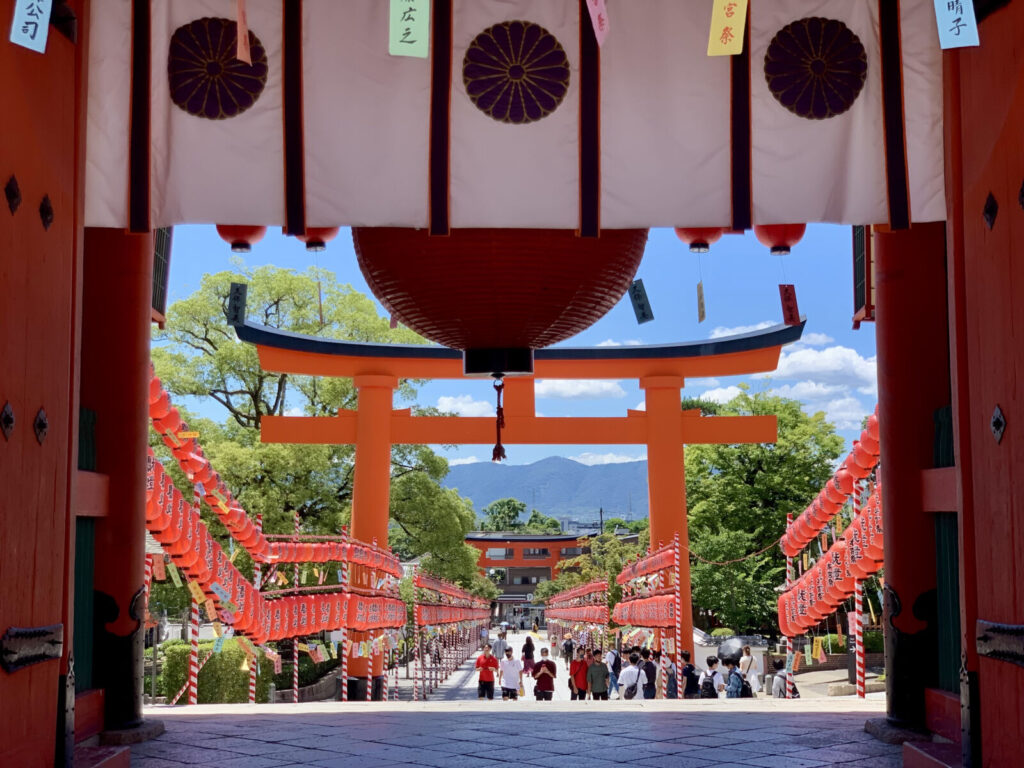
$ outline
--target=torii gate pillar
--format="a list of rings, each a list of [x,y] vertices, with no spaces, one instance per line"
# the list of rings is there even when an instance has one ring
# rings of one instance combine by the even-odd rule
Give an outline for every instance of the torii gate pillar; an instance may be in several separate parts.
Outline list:
[[[680,407],[683,378],[671,376],[654,376],[640,378],[640,387],[644,390],[648,429],[647,439],[650,534],[652,551],[672,542],[677,533],[682,547],[688,544],[684,459],[684,444],[681,438],[683,413]],[[683,555],[680,559],[680,614],[679,621],[683,647],[692,651],[693,626],[690,581],[689,558]]]

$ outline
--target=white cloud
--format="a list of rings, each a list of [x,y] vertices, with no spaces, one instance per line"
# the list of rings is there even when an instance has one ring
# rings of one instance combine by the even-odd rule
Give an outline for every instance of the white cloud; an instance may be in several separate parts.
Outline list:
[[[835,424],[836,428],[842,430],[859,429],[863,419],[869,412],[859,400],[853,397],[843,397],[828,402],[823,409],[828,420]]]
[[[495,407],[493,403],[475,400],[469,395],[459,395],[457,396],[442,396],[438,398],[437,405],[439,410],[456,414],[460,416],[480,417],[494,415]]]
[[[713,339],[718,338],[749,333],[765,329],[777,325],[777,321],[763,321],[754,325],[750,325],[731,327],[725,327],[721,326],[717,327],[712,330],[709,338]]]
[[[581,379],[577,380],[557,379],[541,379],[535,383],[535,396],[542,398],[595,399],[612,397],[617,398],[626,397],[626,392],[617,381],[607,380],[595,380]]]
[[[646,460],[646,455],[636,456],[631,456],[622,454],[608,453],[601,454],[590,452],[585,452],[575,456],[569,456],[570,459],[586,465],[597,465],[621,463],[633,462]]]
[[[457,458],[448,460],[449,466],[455,466],[472,464],[481,462],[482,460],[476,457],[471,456],[469,457]]]
[[[742,390],[737,386],[728,386],[708,390],[700,395],[700,399],[712,402],[723,404],[731,400],[740,394]]]
[[[644,343],[638,339],[628,339],[621,342],[610,338],[596,344],[597,347],[607,347],[630,346],[638,346]]]
[[[286,409],[283,413],[284,416],[293,417],[302,416],[306,415],[304,411],[301,407],[291,407]]]
[[[637,404],[633,410],[645,411],[646,409],[646,403],[644,399]]]
[[[824,346],[834,341],[834,339],[826,334],[815,332],[804,333],[799,342],[808,346]]]
[[[802,381],[795,384],[772,387],[772,392],[777,395],[802,401],[825,401],[832,398],[849,393],[849,387],[842,385],[832,385],[814,381]]]
[[[865,358],[853,349],[843,346],[832,346],[821,349],[798,348],[796,349],[784,348],[776,371],[766,374],[759,374],[759,378],[769,377],[775,379],[808,379],[820,383],[855,387],[863,394],[877,394],[876,356]]]

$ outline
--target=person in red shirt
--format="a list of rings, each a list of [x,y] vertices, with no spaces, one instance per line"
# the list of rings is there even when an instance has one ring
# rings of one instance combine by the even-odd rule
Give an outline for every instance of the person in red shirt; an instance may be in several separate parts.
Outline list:
[[[572,700],[585,700],[587,692],[587,672],[589,665],[585,657],[585,650],[582,648],[577,648],[577,657],[571,662],[569,671],[570,675],[569,684]]]
[[[540,647],[541,660],[535,665],[532,676],[535,680],[534,693],[537,701],[552,700],[554,689],[554,681],[557,675],[557,669],[555,663],[549,658],[548,647]]]
[[[478,687],[478,698],[481,700],[485,698],[494,700],[494,687],[495,683],[494,672],[500,667],[497,658],[491,654],[491,644],[485,644],[482,655],[477,658],[475,664],[476,669],[479,670]]]

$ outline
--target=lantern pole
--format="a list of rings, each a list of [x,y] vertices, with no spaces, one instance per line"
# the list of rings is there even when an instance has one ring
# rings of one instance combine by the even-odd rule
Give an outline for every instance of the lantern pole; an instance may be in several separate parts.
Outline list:
[[[188,691],[188,704],[193,705],[197,704],[197,680],[199,668],[198,659],[199,625],[200,618],[198,601],[193,597],[191,602],[190,625],[190,645]]]
[[[793,658],[793,636],[786,635],[786,649],[787,655],[785,667],[786,673],[786,698],[791,699],[795,697],[795,689],[794,676],[792,668]],[[787,591],[792,587],[794,576],[794,562],[792,556],[787,555],[786,560],[786,578],[785,587]],[[793,521],[793,513],[787,513],[787,530],[791,529]]]
[[[348,612],[346,603],[346,619],[340,628],[341,638],[339,652],[341,663],[341,676],[342,680],[341,693],[341,702],[348,702],[348,659],[350,652],[350,645],[348,641]],[[340,564],[339,575],[339,590],[344,596],[348,589],[349,577],[349,555],[350,551],[347,527],[342,527],[342,548],[343,558]]]
[[[863,583],[862,579],[855,579],[853,628],[854,632],[856,679],[856,693],[859,698],[865,698],[866,694],[865,675],[865,662],[863,638]],[[854,486],[853,501],[852,499],[854,519],[860,512],[861,488],[858,480]]]
[[[257,676],[256,663],[250,664],[249,687],[249,696],[248,700],[250,704],[256,704],[256,690]],[[261,566],[259,560],[253,559],[253,582],[254,590],[258,593],[260,589],[261,575]],[[262,513],[257,513],[256,520],[256,530],[262,533]]]
[[[299,703],[299,660],[298,637],[293,637],[292,650],[293,661],[292,678],[293,685],[292,690],[292,701],[295,705]],[[293,587],[296,594],[299,594],[300,580],[300,569],[297,561],[293,567]],[[299,511],[296,509],[293,516],[294,526],[294,535],[293,539],[298,549],[298,537],[300,530],[300,520]]]

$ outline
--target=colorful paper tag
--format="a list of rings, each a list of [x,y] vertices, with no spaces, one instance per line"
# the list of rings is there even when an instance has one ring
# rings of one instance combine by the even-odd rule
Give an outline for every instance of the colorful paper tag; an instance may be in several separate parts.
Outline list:
[[[210,587],[211,591],[222,601],[229,601],[231,596],[229,592],[218,582],[213,582]]]
[[[698,322],[701,323],[705,321],[706,317],[706,310],[704,290],[702,281],[699,281],[697,285],[697,296],[698,318]]]
[[[201,603],[205,602],[206,598],[203,591],[195,581],[188,581],[188,590],[195,601]]]
[[[628,290],[630,298],[638,324],[642,324],[650,321],[654,319],[653,311],[650,305],[642,279],[633,282]]]
[[[181,440],[192,439],[199,437],[199,431],[182,431],[177,433],[177,437]]]
[[[16,0],[13,20],[9,39],[12,43],[39,53],[44,53],[46,48],[51,10],[52,0]]]
[[[226,638],[220,635],[215,641],[213,648],[213,653],[218,654],[222,651]]]
[[[943,49],[978,46],[980,44],[973,0],[934,0],[935,9],[940,46]]]
[[[245,0],[237,0],[236,9],[237,32],[236,49],[236,59],[250,65],[252,64],[251,57]]]
[[[795,286],[791,284],[780,284],[779,289],[784,322],[787,325],[800,325],[800,320],[799,310],[795,290]]]
[[[158,555],[153,558],[152,564],[153,568],[153,578],[158,581],[165,581],[167,576],[165,563],[163,555]]]
[[[743,46],[748,0],[714,0],[707,54],[710,56],[738,55],[743,52]]]
[[[173,562],[169,562],[167,565],[167,570],[174,586],[180,588],[182,585],[181,579],[178,570]]]
[[[217,619],[218,613],[216,607],[212,599],[207,599],[205,602],[205,608],[208,619],[213,620]]]
[[[390,0],[389,33],[388,53],[393,56],[401,56],[423,58],[428,58],[430,34],[430,0]]]
[[[606,4],[605,0],[587,0],[587,5],[590,15],[596,40],[599,46],[603,45],[608,33],[609,24]]]

